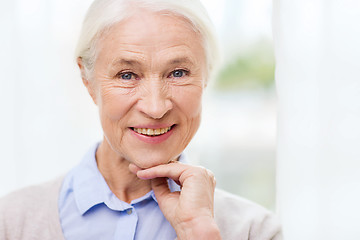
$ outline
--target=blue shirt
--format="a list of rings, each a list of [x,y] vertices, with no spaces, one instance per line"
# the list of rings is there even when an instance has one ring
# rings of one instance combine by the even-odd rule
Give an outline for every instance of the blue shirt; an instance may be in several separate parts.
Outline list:
[[[111,240],[156,239],[160,240],[175,239],[176,235],[175,231],[162,213],[158,205],[153,191],[148,192],[146,195],[134,200],[129,204],[118,199],[111,191],[97,167],[95,155],[98,144],[95,144],[84,157],[80,164],[67,174],[65,178],[60,192],[59,201],[59,212],[62,229],[66,240]],[[180,187],[176,183],[171,180],[169,186],[171,191],[180,191]]]

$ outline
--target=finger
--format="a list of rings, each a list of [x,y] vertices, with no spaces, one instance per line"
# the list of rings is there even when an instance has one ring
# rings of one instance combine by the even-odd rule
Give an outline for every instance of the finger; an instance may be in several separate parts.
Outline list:
[[[162,210],[175,205],[174,202],[178,197],[179,193],[172,193],[168,185],[167,178],[156,178],[151,180],[151,185],[159,205]]]
[[[150,168],[146,169],[142,169],[137,172],[137,176],[142,179],[151,179],[161,177],[165,177],[170,178],[176,182],[182,184],[184,180],[189,177],[204,178],[211,180],[215,186],[215,180],[214,176],[212,172],[202,167],[189,165],[190,164],[176,163],[170,163],[168,164],[160,165]]]
[[[129,164],[129,169],[132,173],[137,174],[138,171],[143,170],[141,168],[132,163]]]
[[[156,178],[151,180],[151,185],[154,192],[157,198],[162,198],[167,195],[171,192],[169,188],[168,183],[166,178]]]
[[[180,177],[183,173],[185,171],[195,167],[190,165],[179,163],[171,163],[169,164],[159,165],[154,167],[142,170],[137,171],[137,176],[142,179],[150,179],[167,177],[179,182],[180,182]]]

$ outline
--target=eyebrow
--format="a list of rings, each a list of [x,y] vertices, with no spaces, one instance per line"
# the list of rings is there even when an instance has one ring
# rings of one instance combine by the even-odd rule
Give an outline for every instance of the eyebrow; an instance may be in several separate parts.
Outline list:
[[[193,65],[194,63],[190,58],[186,57],[181,57],[179,58],[175,58],[169,61],[168,63],[172,65],[184,63],[192,64]]]
[[[194,65],[194,62],[188,57],[179,57],[172,59],[167,62],[166,64],[169,65],[186,64],[189,64]],[[140,66],[142,65],[141,61],[130,59],[118,59],[120,60],[116,60],[113,65],[121,65],[136,66]]]
[[[129,66],[137,65],[141,65],[141,63],[139,61],[135,60],[124,59],[120,59],[116,61],[115,61],[114,65],[119,65],[117,64],[124,65],[131,65]]]

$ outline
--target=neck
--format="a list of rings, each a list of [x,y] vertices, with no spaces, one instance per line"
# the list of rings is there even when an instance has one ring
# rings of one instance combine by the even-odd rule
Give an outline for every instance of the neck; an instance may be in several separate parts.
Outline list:
[[[131,201],[140,197],[144,195],[151,190],[150,180],[141,180],[134,174],[128,169],[130,162],[122,157],[112,149],[105,138],[104,139],[98,148],[96,152],[96,159],[98,168],[101,174],[102,174],[110,189],[120,200],[130,203]]]

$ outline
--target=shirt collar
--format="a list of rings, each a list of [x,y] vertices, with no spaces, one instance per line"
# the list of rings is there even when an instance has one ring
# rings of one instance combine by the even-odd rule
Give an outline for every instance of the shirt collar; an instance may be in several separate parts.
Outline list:
[[[95,155],[97,149],[99,145],[99,142],[92,147],[88,151],[83,158],[81,162],[74,170],[74,193],[77,206],[82,215],[92,207],[103,202],[110,197],[108,192],[106,191],[108,187],[104,179],[100,173],[97,167]]]
[[[95,156],[96,151],[100,143],[97,143],[86,153],[81,162],[74,170],[73,174],[74,184],[74,193],[77,206],[82,215],[86,213],[90,209],[96,205],[104,203],[108,207],[113,210],[123,211],[129,209],[133,205],[147,199],[151,198],[157,202],[154,192],[151,190],[150,192],[139,198],[134,200],[129,204],[120,200],[112,193],[105,180],[98,169]],[[171,192],[180,191],[180,186],[176,184],[173,180],[169,179],[168,181],[169,187]],[[179,158],[179,162],[187,162],[185,154],[181,154]]]

